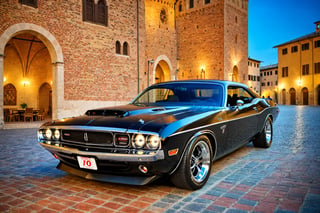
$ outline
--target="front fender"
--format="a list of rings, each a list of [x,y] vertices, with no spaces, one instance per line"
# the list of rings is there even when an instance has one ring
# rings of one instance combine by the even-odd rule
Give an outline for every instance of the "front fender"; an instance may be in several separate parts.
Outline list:
[[[179,146],[177,155],[172,160],[172,162],[175,162],[175,165],[173,165],[172,169],[169,174],[171,175],[172,174],[176,171],[179,166],[186,151],[188,146],[201,135],[204,135],[208,137],[211,143],[212,151],[211,155],[211,159],[214,159],[216,155],[217,151],[217,145],[215,133],[210,130],[202,130],[197,132],[189,134],[184,137],[181,135],[180,136],[182,140],[177,145]],[[167,146],[168,149],[166,154],[170,153],[168,152],[172,150],[173,150],[174,145],[171,145],[171,144],[176,142],[173,141],[178,141],[177,138],[175,139],[177,136],[172,137],[172,143],[170,141],[167,141],[171,143],[170,145],[172,146]],[[167,156],[169,159],[173,156]],[[188,137],[187,140],[185,137]]]

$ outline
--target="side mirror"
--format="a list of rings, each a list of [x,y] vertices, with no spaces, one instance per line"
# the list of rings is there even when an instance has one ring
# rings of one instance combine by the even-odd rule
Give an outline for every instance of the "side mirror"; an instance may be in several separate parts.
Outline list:
[[[240,100],[236,100],[238,101],[236,102],[238,107],[241,106],[245,105],[244,104],[244,101],[239,99]]]

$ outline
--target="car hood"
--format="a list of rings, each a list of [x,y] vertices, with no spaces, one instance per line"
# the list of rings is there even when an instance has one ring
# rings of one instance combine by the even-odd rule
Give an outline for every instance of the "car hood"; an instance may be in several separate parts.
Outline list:
[[[145,131],[158,133],[164,137],[166,137],[180,129],[184,126],[189,124],[204,117],[209,113],[213,113],[219,109],[216,107],[211,107],[179,106],[168,106],[164,107],[150,106],[139,106],[130,104],[128,105],[88,110],[85,115],[77,117],[58,120],[46,124],[44,125],[63,126],[77,126],[98,127],[114,129],[116,131]],[[170,124],[170,130],[167,128]]]

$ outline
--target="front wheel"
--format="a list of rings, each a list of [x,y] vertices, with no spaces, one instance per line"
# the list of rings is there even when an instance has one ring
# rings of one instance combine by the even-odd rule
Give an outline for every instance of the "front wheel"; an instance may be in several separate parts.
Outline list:
[[[210,175],[212,158],[212,150],[211,146],[210,141],[206,136],[200,136],[192,141],[183,155],[182,160],[177,170],[171,177],[171,181],[178,187],[182,188],[195,190],[201,188],[207,181]]]
[[[272,119],[269,117],[268,117],[264,125],[263,130],[253,141],[254,146],[256,147],[265,148],[269,148],[271,146],[272,142],[273,134]]]

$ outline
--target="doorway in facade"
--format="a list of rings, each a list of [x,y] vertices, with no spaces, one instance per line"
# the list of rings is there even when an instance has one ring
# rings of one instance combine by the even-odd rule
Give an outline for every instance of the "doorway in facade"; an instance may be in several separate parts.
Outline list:
[[[294,88],[291,88],[289,92],[290,94],[290,104],[292,105],[296,105],[296,92]]]
[[[309,99],[308,94],[308,90],[306,87],[302,89],[303,103],[303,105],[308,105],[308,97]]]
[[[239,70],[237,66],[234,66],[233,69],[232,77],[232,81],[239,82]]]
[[[156,67],[155,74],[155,83],[159,83],[171,80],[170,75],[170,69],[167,63],[163,60],[159,61],[159,62]]]
[[[320,84],[317,88],[317,105],[320,105]]]
[[[281,92],[282,96],[281,94],[282,98],[282,104],[284,104],[285,106],[286,102],[286,91],[284,88]]]
[[[52,111],[52,90],[51,85],[47,84],[49,83],[43,83],[39,90],[39,108],[42,113],[43,113],[45,117],[51,117]]]
[[[4,69],[3,73],[4,81],[4,100],[3,105],[4,109],[10,109],[10,112],[18,111],[21,116],[16,116],[15,121],[23,120],[19,118],[23,117],[23,111],[27,108],[32,109],[35,115],[43,109],[51,118],[52,108],[52,71],[51,58],[48,50],[44,43],[36,36],[30,33],[21,33],[13,36],[7,43],[5,48]],[[32,120],[37,120],[37,116],[34,116]]]

